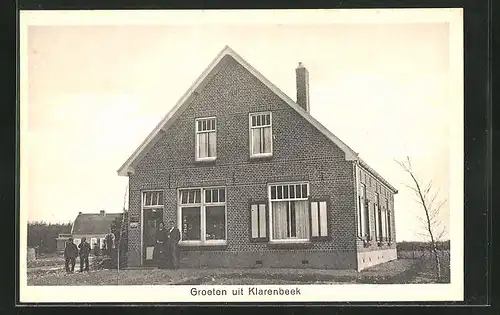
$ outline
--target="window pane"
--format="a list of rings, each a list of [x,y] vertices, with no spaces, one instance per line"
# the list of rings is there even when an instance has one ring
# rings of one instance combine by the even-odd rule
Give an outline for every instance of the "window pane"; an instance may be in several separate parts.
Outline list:
[[[295,198],[295,185],[291,185],[290,184],[289,189],[290,198]]]
[[[276,186],[277,190],[277,199],[281,199],[283,198],[282,193],[282,186]]]
[[[206,240],[225,240],[225,206],[206,206]]]
[[[210,157],[216,157],[216,132],[214,131],[209,133],[208,132],[208,136],[207,155]]]
[[[205,202],[207,203],[211,203],[212,201],[212,195],[210,190],[205,190]]]
[[[305,239],[309,238],[309,232],[310,228],[309,219],[309,201],[296,201],[290,203],[293,204],[294,212],[294,217],[293,215],[294,222],[293,222],[295,230],[293,236],[294,236],[300,239]]]
[[[288,227],[287,219],[288,211],[288,202],[272,202],[272,227],[273,239],[287,239]]]
[[[159,192],[158,195],[158,205],[163,205],[164,203],[163,196],[163,192]]]
[[[204,120],[202,122],[202,130],[205,131],[207,130],[207,122],[208,121]]]
[[[271,124],[270,115],[271,114],[267,114],[266,117],[266,124],[269,125]]]
[[[189,190],[188,195],[188,203],[194,203],[195,198],[194,194],[195,196],[195,192],[193,190]]]
[[[328,235],[327,218],[327,206],[326,202],[323,201],[319,203],[319,207],[320,227],[320,232],[321,236],[326,236]]]
[[[386,216],[386,237],[389,241],[391,238],[390,226],[391,224],[390,217],[390,213],[389,206],[387,198],[385,201],[386,207],[386,212],[385,210]]]
[[[219,202],[225,202],[225,190],[226,189],[223,188],[219,189]]]
[[[199,158],[203,158],[208,156],[208,133],[201,133],[199,134],[198,135],[198,156]]]
[[[201,131],[201,126],[202,128],[201,122],[202,121],[197,121],[197,131]]]
[[[251,116],[252,124],[251,122],[252,127],[255,126],[256,126],[256,116]]]
[[[384,209],[381,213],[381,233],[384,240],[386,236],[387,227],[386,229],[386,219],[387,219],[385,210]]]
[[[263,152],[266,153],[271,153],[271,141],[272,143],[271,128],[269,127],[264,127],[266,128],[262,128],[263,136]]]
[[[212,191],[211,189],[212,197],[212,202],[219,202],[218,197],[218,191],[217,189],[213,189]]]
[[[266,237],[267,233],[266,222],[267,222],[266,217],[265,204],[260,204],[259,207],[259,225],[260,237]]]
[[[252,238],[258,238],[259,236],[259,217],[258,206],[256,205],[251,205],[251,230]]]
[[[188,197],[187,199],[188,195],[187,191],[184,190],[180,192],[181,194],[181,202],[182,204],[186,204],[188,199]]]
[[[302,187],[302,198],[306,198],[308,197],[307,190],[307,184],[303,184]]]
[[[297,235],[297,232],[296,227],[297,229],[296,220],[296,213],[295,204],[296,203],[292,202],[290,204],[290,210],[288,213],[288,224],[289,226],[288,237],[293,237],[294,239]]]
[[[276,186],[271,186],[271,199],[276,199],[277,195],[276,197]]]
[[[260,126],[261,124],[261,115],[258,115],[257,118],[257,126]]]
[[[312,225],[311,234],[314,238],[315,237],[319,236],[319,229],[318,210],[318,203],[316,202],[311,202],[311,215]]]
[[[290,186],[287,185],[283,186],[283,197],[284,199],[288,199],[289,197],[289,193],[288,189],[289,187]]]
[[[260,136],[261,130],[260,128],[256,128],[251,130],[252,136],[252,154],[257,154],[261,153],[260,149],[261,147],[261,138]]]
[[[296,198],[302,198],[301,189],[301,185],[296,185]]]
[[[200,229],[201,218],[200,207],[182,207],[182,240],[200,240],[201,228]]]
[[[196,203],[200,203],[201,201],[201,191],[199,190],[195,190],[195,201]]]

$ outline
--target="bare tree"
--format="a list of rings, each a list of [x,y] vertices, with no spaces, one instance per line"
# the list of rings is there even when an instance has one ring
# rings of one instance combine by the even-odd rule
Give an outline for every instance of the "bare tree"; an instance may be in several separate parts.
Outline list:
[[[440,211],[446,200],[438,201],[439,189],[433,189],[433,184],[432,180],[424,185],[417,177],[412,167],[411,159],[408,155],[405,161],[395,161],[401,166],[405,172],[409,174],[412,180],[411,185],[404,185],[413,192],[414,192],[418,202],[421,206],[423,210],[423,216],[420,216],[419,219],[423,225],[426,235],[430,238],[431,246],[431,251],[434,257],[436,268],[437,281],[441,281],[441,266],[440,257],[438,253],[437,243],[440,241],[446,232],[439,217]]]

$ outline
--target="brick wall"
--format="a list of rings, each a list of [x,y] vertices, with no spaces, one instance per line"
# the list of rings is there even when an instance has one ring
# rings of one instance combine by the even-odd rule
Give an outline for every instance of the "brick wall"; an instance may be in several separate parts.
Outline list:
[[[344,268],[356,268],[356,254],[355,187],[353,163],[345,160],[344,153],[315,128],[230,57],[226,56],[219,71],[139,163],[130,177],[130,217],[141,217],[141,191],[147,189],[161,189],[164,193],[164,221],[177,218],[176,189],[182,187],[209,186],[222,185],[227,187],[227,246],[222,249],[192,248],[182,250],[183,261],[195,265],[218,262],[222,265],[240,265],[243,257],[247,257],[250,265],[260,256],[264,264],[275,265],[286,261],[295,265],[307,260],[311,266],[326,266]],[[250,221],[249,204],[251,200],[267,200],[267,182],[309,181],[311,198],[329,197],[328,207],[330,239],[314,242],[306,248],[282,250],[266,243],[250,242]],[[252,161],[249,156],[248,113],[272,110],[273,136],[273,158]],[[213,162],[195,162],[195,118],[217,116],[217,160]],[[137,266],[140,262],[140,227],[129,229],[129,264]],[[302,257],[299,261],[290,257]]]
[[[360,184],[364,184],[366,187],[366,197],[369,202],[369,222],[370,240],[368,244],[359,239],[357,242],[357,252],[378,251],[392,249],[396,249],[396,237],[394,209],[394,193],[362,167],[358,167],[358,172],[357,177]],[[378,191],[380,206],[385,206],[386,198],[388,202],[389,208],[386,210],[390,212],[390,222],[389,222],[391,233],[389,243],[389,240],[377,243],[375,239],[375,216],[374,205],[376,202],[376,195]],[[358,185],[358,193],[361,194],[362,185]]]

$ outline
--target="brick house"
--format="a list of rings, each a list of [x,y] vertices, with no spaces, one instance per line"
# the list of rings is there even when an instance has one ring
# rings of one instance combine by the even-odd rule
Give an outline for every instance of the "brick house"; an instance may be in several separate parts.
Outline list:
[[[173,108],[120,168],[117,174],[129,177],[129,236],[128,263],[131,267],[151,264],[155,228],[159,222],[176,222],[181,232],[181,266],[258,267],[307,267],[312,268],[361,269],[397,258],[395,239],[394,196],[398,191],[362,160],[356,153],[309,114],[308,70],[300,63],[296,70],[297,88],[297,102],[293,101],[230,48],[226,46]]]

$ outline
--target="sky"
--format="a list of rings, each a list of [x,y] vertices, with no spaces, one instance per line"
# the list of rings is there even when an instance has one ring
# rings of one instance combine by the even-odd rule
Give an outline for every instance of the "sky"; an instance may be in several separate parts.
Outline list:
[[[397,23],[364,22],[360,23],[331,22],[303,23],[289,21],[259,24],[254,18],[228,24],[217,22],[206,23],[194,19],[188,23],[171,22],[134,25],[29,25],[26,44],[27,68],[27,105],[21,115],[24,168],[27,180],[26,196],[20,197],[26,204],[28,221],[66,222],[74,220],[79,211],[95,213],[102,209],[108,212],[121,212],[126,203],[127,178],[117,176],[118,169],[224,47],[228,45],[286,94],[295,99],[295,68],[300,61],[308,68],[310,83],[310,113],[344,142],[357,152],[367,163],[400,191],[395,197],[396,236],[398,241],[421,239],[421,224],[417,216],[423,214],[411,191],[404,185],[410,183],[410,178],[395,161],[410,156],[417,175],[424,182],[432,180],[441,200],[450,199],[450,128],[456,107],[450,95],[450,33],[447,23],[410,23],[403,20]],[[442,209],[440,217],[448,231],[450,209],[448,201]]]

